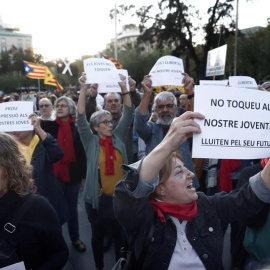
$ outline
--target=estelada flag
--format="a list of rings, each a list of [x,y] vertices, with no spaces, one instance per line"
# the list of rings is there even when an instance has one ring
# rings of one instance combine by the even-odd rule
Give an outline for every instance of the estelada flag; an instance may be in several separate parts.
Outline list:
[[[23,63],[25,75],[26,76],[30,78],[37,79],[44,79],[45,75],[45,66],[30,62],[26,61],[23,61]]]
[[[102,53],[99,54],[104,58],[109,60],[113,62],[117,69],[121,69],[124,67],[115,59],[114,58]]]
[[[45,73],[44,84],[52,85],[57,87],[58,92],[59,91],[63,90],[63,87],[59,84],[54,75],[53,75],[48,67],[45,67]]]

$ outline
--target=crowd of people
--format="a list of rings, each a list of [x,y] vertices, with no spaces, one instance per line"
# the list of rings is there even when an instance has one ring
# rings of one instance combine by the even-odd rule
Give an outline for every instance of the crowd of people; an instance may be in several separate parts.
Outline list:
[[[192,135],[202,131],[194,119],[204,119],[203,115],[194,111],[194,79],[183,72],[182,92],[177,88],[168,88],[158,94],[152,86],[151,76],[147,75],[142,79],[140,91],[136,87],[136,82],[130,77],[120,76],[120,93],[99,94],[99,84],[86,84],[86,73],[77,80],[81,90],[75,93],[51,92],[2,94],[1,102],[21,101],[33,97],[33,113],[28,115],[34,130],[26,131],[0,132],[0,224],[4,231],[14,210],[30,196],[35,196],[35,202],[21,220],[11,237],[0,241],[0,254],[3,241],[16,246],[18,261],[23,261],[27,269],[62,269],[68,258],[68,246],[62,235],[61,225],[67,223],[70,242],[77,251],[83,253],[87,248],[80,236],[77,203],[81,192],[92,233],[91,242],[96,270],[104,269],[105,240],[113,239],[116,261],[121,258],[123,246],[127,249],[127,269],[195,269],[223,269],[222,257],[224,235],[229,225],[231,229],[231,269],[261,269],[270,262],[270,252],[266,250],[264,240],[250,246],[250,235],[263,231],[265,235],[270,221],[270,162],[266,159],[260,160],[192,159]],[[152,237],[145,251],[145,243],[151,231]],[[266,90],[270,83],[266,82],[259,89]],[[0,260],[0,267],[6,266]],[[141,253],[145,253],[143,262]],[[7,259],[6,265],[11,264]]]

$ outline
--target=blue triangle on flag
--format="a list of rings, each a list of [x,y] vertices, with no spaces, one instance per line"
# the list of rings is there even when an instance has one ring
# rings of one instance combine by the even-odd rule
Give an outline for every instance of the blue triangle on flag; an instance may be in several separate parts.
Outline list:
[[[23,62],[25,74],[26,75],[31,72],[34,71],[27,63]]]

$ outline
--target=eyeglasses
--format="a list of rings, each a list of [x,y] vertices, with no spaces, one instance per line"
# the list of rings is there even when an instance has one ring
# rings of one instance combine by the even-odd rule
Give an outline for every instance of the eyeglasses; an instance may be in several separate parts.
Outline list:
[[[66,104],[60,104],[56,105],[56,107],[57,109],[62,108],[67,108],[69,106]]]
[[[50,104],[42,104],[44,105],[39,105],[40,109],[41,108],[45,107],[46,108],[50,106]]]
[[[156,105],[156,108],[159,110],[163,110],[164,108],[171,109],[176,105],[172,104],[168,104],[164,105],[160,104],[161,105]]]
[[[100,124],[104,124],[105,126],[109,126],[109,124],[112,124],[113,126],[113,121],[112,120],[108,121],[109,120],[105,120],[101,122],[98,123]]]

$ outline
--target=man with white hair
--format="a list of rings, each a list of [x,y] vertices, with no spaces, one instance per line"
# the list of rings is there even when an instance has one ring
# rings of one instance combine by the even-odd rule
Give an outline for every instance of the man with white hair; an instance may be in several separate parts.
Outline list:
[[[55,120],[55,117],[53,113],[54,108],[52,103],[50,99],[46,98],[42,98],[41,100],[40,98],[39,104],[40,114],[40,118],[43,120]]]
[[[139,136],[143,139],[146,144],[146,155],[152,151],[163,139],[167,133],[173,121],[177,114],[178,110],[176,97],[172,93],[164,91],[160,93],[155,97],[154,102],[155,110],[158,116],[158,119],[156,123],[150,122],[148,121],[149,115],[148,109],[148,105],[152,91],[152,87],[151,76],[147,74],[142,82],[142,85],[144,93],[140,105],[135,109],[134,127]],[[185,166],[191,171],[195,173],[193,162],[191,156],[190,149],[190,145],[187,141],[181,145],[180,144],[179,150],[184,158]],[[193,90],[194,80],[186,74],[182,74],[185,75],[183,81],[184,87],[187,94],[192,98],[194,98],[194,94]],[[193,184],[195,188],[199,188],[199,183],[196,174],[193,180]]]

